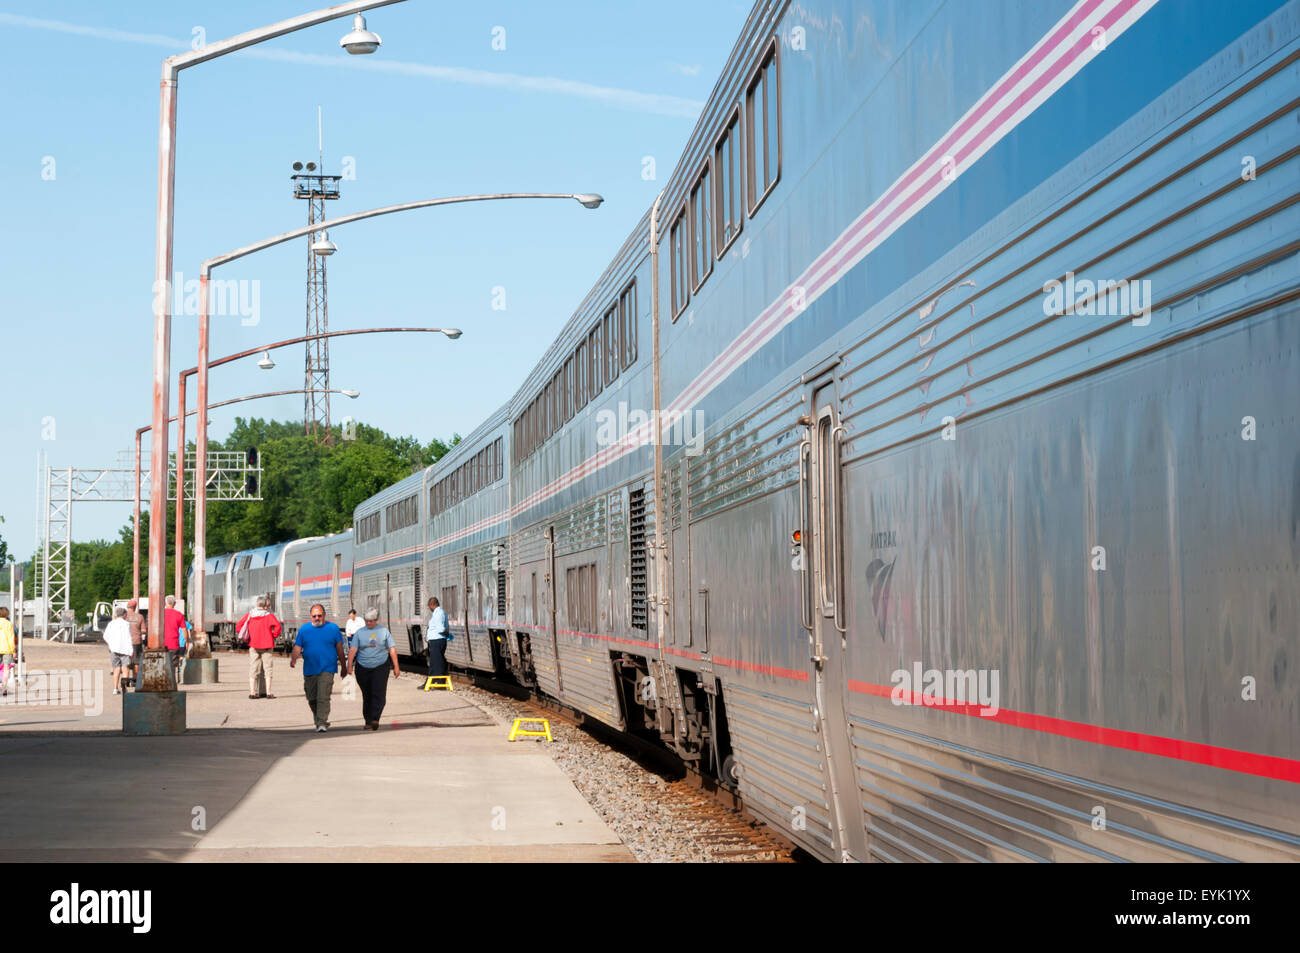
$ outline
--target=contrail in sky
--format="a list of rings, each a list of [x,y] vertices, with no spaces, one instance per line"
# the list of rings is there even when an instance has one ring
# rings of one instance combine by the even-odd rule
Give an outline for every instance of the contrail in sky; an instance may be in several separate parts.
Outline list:
[[[692,119],[698,118],[704,102],[679,97],[641,92],[546,76],[533,76],[381,59],[329,56],[253,47],[238,54],[267,60],[316,66],[340,67],[391,73],[475,86],[553,94],[589,100],[624,109]],[[116,42],[152,46],[179,52],[190,48],[190,41],[161,35],[87,26],[60,21],[0,13],[0,25],[32,28]]]

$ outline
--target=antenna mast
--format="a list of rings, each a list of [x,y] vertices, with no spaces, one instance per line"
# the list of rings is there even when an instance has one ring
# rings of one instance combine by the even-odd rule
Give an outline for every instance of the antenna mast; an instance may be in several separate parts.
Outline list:
[[[331,444],[330,415],[329,342],[325,337],[305,342],[304,418],[305,432],[315,437],[318,443]],[[341,176],[323,174],[323,114],[318,105],[318,163],[295,162],[293,166],[294,198],[308,201],[308,226],[326,220],[324,201],[339,199]],[[327,245],[324,233],[310,232],[307,239],[306,336],[328,332],[326,256],[333,251],[332,245]],[[314,247],[320,242],[322,253],[317,252]]]

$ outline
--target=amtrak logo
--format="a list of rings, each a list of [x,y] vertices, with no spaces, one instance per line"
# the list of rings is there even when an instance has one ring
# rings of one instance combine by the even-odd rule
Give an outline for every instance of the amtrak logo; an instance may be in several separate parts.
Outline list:
[[[871,591],[872,610],[882,639],[884,638],[889,614],[892,576],[897,556],[887,564],[879,558],[873,559],[866,569],[866,578]]]

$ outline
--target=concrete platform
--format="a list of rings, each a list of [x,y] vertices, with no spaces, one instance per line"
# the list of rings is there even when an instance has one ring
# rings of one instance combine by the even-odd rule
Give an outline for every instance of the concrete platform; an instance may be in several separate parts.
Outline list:
[[[24,699],[0,702],[0,861],[632,861],[631,854],[598,817],[552,760],[531,741],[506,742],[509,728],[455,693],[418,691],[421,680],[407,674],[389,684],[388,704],[378,733],[362,731],[359,691],[348,697],[336,680],[329,733],[315,734],[302,690],[301,670],[276,659],[271,699],[248,700],[245,657],[221,654],[223,683],[185,686],[188,732],[180,736],[128,737],[122,733],[122,696],[112,696],[104,646],[50,644],[27,641],[28,670],[65,670],[60,690]],[[94,672],[104,671],[99,695]]]

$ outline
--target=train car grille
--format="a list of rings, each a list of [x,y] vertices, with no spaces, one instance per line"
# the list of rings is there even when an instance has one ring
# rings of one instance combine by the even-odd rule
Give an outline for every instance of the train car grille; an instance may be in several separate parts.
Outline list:
[[[644,493],[644,488],[630,492],[629,497],[629,525],[631,596],[631,624],[633,628],[647,629],[647,568],[645,534],[646,512]]]
[[[497,612],[498,618],[504,620],[506,613],[506,569],[499,569],[497,572]]]

